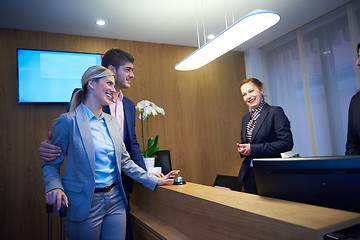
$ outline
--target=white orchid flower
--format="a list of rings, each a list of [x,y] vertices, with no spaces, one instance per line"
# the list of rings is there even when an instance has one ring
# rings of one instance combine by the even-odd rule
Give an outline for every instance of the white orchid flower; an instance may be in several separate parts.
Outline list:
[[[164,115],[165,115],[165,113],[164,109],[160,107],[156,107],[156,111],[161,114]]]
[[[138,102],[136,106],[136,109],[139,110],[143,110],[145,106],[144,102],[142,101],[140,102]]]
[[[145,109],[151,105],[151,102],[147,100],[143,100],[139,102],[138,101],[136,108],[136,109],[140,111],[144,111]]]
[[[153,116],[156,116],[157,115],[157,111],[153,108],[151,108],[151,112]]]
[[[138,102],[136,106],[136,109],[142,113],[143,119],[143,120],[151,116],[155,116],[159,113],[160,113],[165,116],[165,112],[163,108],[157,106],[152,102],[147,100],[143,100],[139,102]],[[140,120],[141,118],[141,113],[139,116]]]
[[[148,126],[149,119],[151,116],[155,116],[159,113],[160,113],[165,116],[165,110],[160,107],[156,106],[153,102],[147,100],[143,100],[139,102],[138,102],[136,106],[136,110],[140,111],[139,118],[141,121],[142,151],[143,158],[144,157],[149,157],[153,155],[159,148],[157,147],[158,135],[155,137],[156,141],[155,140],[156,144],[152,143],[150,147],[149,144],[146,149],[145,147],[145,141],[144,134],[143,129],[144,131],[143,121],[146,120],[146,135],[149,141]]]
[[[144,102],[144,104],[146,107],[151,106],[152,102],[151,102],[147,100],[143,100]]]
[[[147,106],[144,110],[144,115],[146,115],[146,117],[151,116],[152,110],[152,108],[148,107]]]

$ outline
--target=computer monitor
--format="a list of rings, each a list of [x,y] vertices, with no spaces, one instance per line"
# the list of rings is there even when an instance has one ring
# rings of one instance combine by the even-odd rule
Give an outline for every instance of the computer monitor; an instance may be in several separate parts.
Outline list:
[[[293,158],[279,158],[253,159],[255,177],[259,195],[315,205],[351,211],[360,212],[360,156],[334,156],[330,157],[315,157]]]

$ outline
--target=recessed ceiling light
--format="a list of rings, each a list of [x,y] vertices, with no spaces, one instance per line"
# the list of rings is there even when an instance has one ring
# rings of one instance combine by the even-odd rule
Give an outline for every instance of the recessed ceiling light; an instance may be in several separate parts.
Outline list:
[[[102,26],[106,24],[107,23],[103,20],[97,20],[96,23],[97,25]]]

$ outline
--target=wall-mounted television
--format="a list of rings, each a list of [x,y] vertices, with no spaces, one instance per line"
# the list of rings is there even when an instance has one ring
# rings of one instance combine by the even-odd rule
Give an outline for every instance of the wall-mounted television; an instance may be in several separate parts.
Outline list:
[[[254,159],[254,172],[259,195],[310,204],[350,211],[360,212],[360,156],[334,156],[330,157],[316,157],[292,158]]]
[[[70,101],[72,92],[76,88],[81,88],[81,78],[86,69],[94,65],[101,65],[101,61],[102,55],[90,53],[70,52],[23,49],[17,49],[18,84],[18,103],[65,103]]]

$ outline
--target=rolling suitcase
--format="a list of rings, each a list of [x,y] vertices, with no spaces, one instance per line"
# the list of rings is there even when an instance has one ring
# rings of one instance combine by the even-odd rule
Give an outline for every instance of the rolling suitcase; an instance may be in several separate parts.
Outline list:
[[[62,201],[62,203],[61,207],[59,211],[60,223],[60,239],[63,240],[65,239],[64,222],[64,217],[66,217],[66,207],[64,201]],[[46,204],[46,210],[48,217],[48,240],[52,240],[52,227],[53,223],[52,219],[54,210],[53,206]]]

